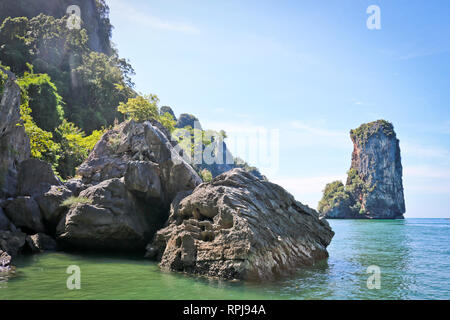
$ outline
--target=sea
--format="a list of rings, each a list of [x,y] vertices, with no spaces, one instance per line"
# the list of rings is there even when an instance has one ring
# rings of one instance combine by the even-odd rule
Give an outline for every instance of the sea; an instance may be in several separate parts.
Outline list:
[[[156,263],[138,257],[54,252],[24,256],[16,261],[17,270],[13,277],[0,276],[0,300],[17,299],[37,300],[44,299],[101,299],[136,299],[140,300],[165,299],[201,300],[206,299],[226,300],[231,299],[290,299],[349,299],[353,300],[368,299],[450,299],[450,219],[411,219],[400,220],[328,220],[336,235],[328,248],[329,258],[307,267],[301,267],[291,276],[269,283],[258,283],[219,281],[188,275],[161,271]],[[80,277],[74,281],[74,269]]]

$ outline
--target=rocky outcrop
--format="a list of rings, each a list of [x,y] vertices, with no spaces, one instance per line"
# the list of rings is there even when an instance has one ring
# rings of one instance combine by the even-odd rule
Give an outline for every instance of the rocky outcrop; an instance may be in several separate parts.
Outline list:
[[[52,185],[60,186],[62,185],[61,181],[57,178],[50,164],[38,159],[30,159],[24,161],[20,163],[20,167],[18,183],[18,193],[23,196],[33,196],[43,194],[50,190]]]
[[[169,113],[173,118],[173,119],[176,123],[177,119],[177,118],[171,107],[167,106],[162,106],[160,109],[160,115],[164,115],[165,113]]]
[[[334,234],[326,221],[319,219],[318,213],[295,200],[292,195],[276,184],[261,180],[241,169],[234,169],[217,177],[210,182],[201,184],[190,195],[187,193],[179,194],[172,204],[168,226],[158,232],[153,243],[147,247],[147,256],[161,258],[160,266],[164,269],[228,279],[269,280],[295,271],[298,266],[312,264],[329,256],[326,249]]]
[[[3,70],[9,77],[4,85],[0,105],[0,199],[17,195],[17,184],[19,168],[19,164],[23,161],[30,158],[30,143],[25,131],[20,115],[20,90],[18,86],[15,82],[15,76],[11,72]]]
[[[68,246],[101,249],[139,250],[143,248],[168,218],[168,207],[179,191],[192,190],[202,182],[194,170],[176,153],[167,136],[157,125],[150,122],[141,123],[130,121],[123,123],[104,135],[86,160],[78,169],[83,185],[92,185],[79,193],[80,201],[73,204],[67,214],[58,225],[57,232],[58,238]]]
[[[13,258],[17,257],[22,250],[26,242],[26,234],[21,232],[17,230],[13,231],[5,230],[7,231],[0,231],[0,250],[4,251]]]
[[[159,206],[151,206],[127,189],[123,179],[114,178],[102,182],[85,190],[80,193],[80,198],[88,199],[88,202],[82,202],[73,204],[66,216],[61,221],[57,229],[58,239],[72,247],[107,250],[142,250],[146,243],[163,224],[165,215]]]
[[[45,232],[43,221],[39,207],[35,200],[31,197],[27,196],[21,196],[9,201],[8,200],[5,210],[6,214],[13,224],[17,227],[24,228],[31,231],[38,232]]]
[[[326,186],[323,198],[319,204],[319,212],[328,218],[345,218],[394,219],[403,218],[405,207],[402,179],[402,168],[399,143],[392,124],[382,119],[371,123],[364,124],[355,130],[351,130],[350,134],[354,147],[351,166],[345,187],[341,182],[334,182]]]
[[[200,124],[199,120],[195,116],[191,114],[183,113],[184,114],[180,114],[180,115],[175,126],[177,128],[185,128],[186,126],[190,126],[191,128],[195,128],[201,130],[202,130],[201,124]]]
[[[60,220],[66,209],[66,208],[61,205],[64,201],[74,194],[72,191],[65,187],[60,185],[52,185],[48,191],[39,195],[35,199],[39,206],[42,216],[47,225],[53,230],[56,226]]]

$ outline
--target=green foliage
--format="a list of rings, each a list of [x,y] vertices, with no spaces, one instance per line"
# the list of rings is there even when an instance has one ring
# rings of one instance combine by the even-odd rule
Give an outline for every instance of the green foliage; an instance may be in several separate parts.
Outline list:
[[[2,70],[2,65],[0,65],[0,99],[3,94],[4,86],[8,78],[8,77],[7,73]]]
[[[65,207],[72,208],[79,204],[92,204],[92,200],[86,197],[79,196],[77,197],[72,196],[68,198],[61,203],[60,206]]]
[[[359,127],[350,131],[351,138],[359,144],[361,145],[365,145],[365,142],[374,134],[382,130],[385,135],[389,137],[395,135],[393,124],[385,120],[378,120],[369,123],[363,124]]]
[[[150,94],[150,95],[143,96],[139,95],[135,98],[129,98],[126,103],[120,103],[117,110],[126,116],[127,119],[131,119],[140,122],[155,119],[156,121],[159,117],[157,104],[159,101],[158,97],[155,95]]]
[[[100,128],[112,125],[118,114],[115,108],[120,103],[135,95],[130,77],[135,72],[130,64],[125,60],[118,57],[117,53],[114,49],[111,56],[91,51],[88,46],[89,40],[85,29],[70,29],[66,27],[67,16],[59,19],[41,14],[31,19],[23,18],[7,18],[0,28],[0,61],[5,64],[11,66],[11,70],[19,76],[28,71],[26,63],[33,63],[36,73],[47,74],[52,80],[66,104],[65,112],[66,118],[88,133]],[[109,23],[107,19],[107,8],[103,1],[99,1],[99,9],[105,16],[105,33]],[[29,103],[37,124],[41,126],[41,121],[35,113],[33,103]],[[42,125],[42,128],[51,131],[49,126]],[[52,92],[52,87],[46,89]],[[48,122],[56,119],[50,118]]]
[[[64,116],[62,97],[58,93],[56,86],[51,81],[50,77],[46,74],[34,74],[32,65],[27,64],[30,71],[25,72],[23,76],[18,79],[17,82],[20,87],[26,94],[26,99],[28,99],[28,106],[33,110],[31,114],[37,126],[47,131],[53,131],[61,122]]]
[[[171,134],[174,132],[175,128],[176,122],[173,117],[170,113],[167,112],[160,116],[159,117],[159,121],[169,132]]]
[[[67,102],[71,107],[68,111],[68,119],[73,122],[80,125],[86,132],[90,132],[103,126],[106,127],[112,125],[119,114],[114,108],[119,105],[126,105],[131,108],[130,99],[134,94],[132,89],[128,85],[127,78],[122,70],[132,68],[116,57],[109,57],[101,53],[91,52],[90,54],[83,57],[83,64],[73,70],[73,81],[75,85],[71,87],[71,94],[70,98]],[[153,95],[147,98],[152,99]]]
[[[203,169],[200,174],[202,179],[204,182],[208,182],[212,180],[212,175],[210,171],[206,169]]]
[[[17,81],[21,90],[21,101],[20,112],[26,134],[27,134],[30,140],[31,156],[45,161],[55,166],[59,158],[60,146],[53,141],[53,134],[40,128],[34,121],[32,115],[32,110],[29,105],[30,99],[27,90],[27,76],[24,78],[19,78]]]
[[[94,130],[92,134],[86,137],[84,132],[74,124],[64,119],[61,125],[56,130],[59,137],[61,151],[58,163],[58,171],[63,178],[73,177],[75,174],[75,170],[87,157],[97,142],[99,140],[106,130]]]
[[[323,196],[318,205],[318,211],[321,213],[325,213],[339,206],[343,205],[352,212],[356,214],[364,214],[365,212],[363,205],[365,195],[374,191],[376,185],[373,185],[369,182],[364,182],[361,178],[356,169],[352,168],[348,171],[347,182],[345,187],[341,181],[335,181],[326,185]]]
[[[322,213],[326,212],[337,206],[344,204],[349,202],[350,196],[348,192],[347,193],[344,186],[341,181],[334,181],[334,182],[327,184],[323,192],[323,196],[319,203],[318,207],[318,211]]]

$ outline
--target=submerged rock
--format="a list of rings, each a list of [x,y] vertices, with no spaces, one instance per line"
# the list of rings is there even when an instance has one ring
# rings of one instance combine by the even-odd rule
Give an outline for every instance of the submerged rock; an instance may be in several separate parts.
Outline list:
[[[402,218],[405,211],[405,205],[402,180],[402,168],[399,143],[392,124],[383,120],[378,120],[361,126],[355,130],[351,130],[350,134],[354,147],[351,166],[345,187],[342,182],[336,181],[327,185],[322,199],[319,204],[319,212],[327,218],[343,218],[358,219],[362,218],[377,219],[395,219]]]
[[[28,245],[33,253],[40,253],[46,251],[52,251],[56,250],[57,246],[57,244],[55,240],[49,236],[45,234],[41,233],[37,233],[37,234],[29,236],[26,237],[26,241]]]
[[[278,276],[293,273],[298,266],[314,264],[318,260],[326,258],[328,254],[326,249],[334,234],[327,222],[318,218],[318,213],[297,201],[286,191],[278,185],[258,179],[253,175],[241,169],[234,169],[217,177],[210,182],[201,184],[190,195],[180,194],[172,204],[168,226],[158,232],[153,243],[147,247],[147,256],[161,258],[161,269],[186,272],[225,279],[272,280]]]

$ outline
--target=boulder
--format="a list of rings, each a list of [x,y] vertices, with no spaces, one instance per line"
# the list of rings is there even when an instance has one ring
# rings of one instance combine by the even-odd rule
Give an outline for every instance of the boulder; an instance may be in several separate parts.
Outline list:
[[[11,223],[7,216],[5,214],[2,208],[0,206],[0,231],[4,230],[8,230],[10,229],[10,225]]]
[[[19,231],[0,231],[0,250],[4,250],[3,251],[8,253],[12,258],[15,258],[21,251],[25,244],[26,238],[26,234]]]
[[[19,194],[23,196],[34,196],[46,193],[48,191],[49,191],[52,185],[61,186],[62,184],[60,180],[56,177],[50,164],[41,160],[37,159],[30,159],[24,161],[20,164],[19,177]]]
[[[19,164],[23,161],[30,158],[30,141],[26,134],[20,115],[20,89],[15,82],[15,76],[11,72],[3,70],[9,76],[4,86],[3,94],[0,99],[0,199],[17,195],[17,184],[19,168]]]
[[[61,206],[62,202],[71,196],[72,192],[64,186],[59,186],[53,185],[47,192],[36,197],[35,199],[38,204],[42,214],[43,218],[49,225],[56,226],[65,210],[65,208]]]
[[[43,222],[40,210],[38,205],[34,199],[28,196],[21,196],[9,201],[9,202],[5,208],[6,215],[16,227],[22,228],[27,231],[41,232],[45,232],[45,228]]]
[[[163,211],[156,206],[148,206],[144,200],[139,198],[128,190],[123,179],[115,178],[101,182],[81,192],[79,198],[85,200],[78,203],[74,203],[57,227],[57,237],[67,247],[94,249],[103,250],[143,250],[146,244],[163,224],[166,216]]]
[[[147,246],[147,256],[161,259],[160,265],[162,269],[215,277],[222,279],[269,280],[295,272],[300,265],[312,265],[319,260],[327,258],[328,254],[326,249],[334,234],[326,220],[320,219],[317,212],[295,200],[292,195],[276,184],[261,180],[242,169],[234,169],[217,177],[210,182],[201,184],[189,195],[181,194],[173,201],[167,227],[157,232],[153,243]]]
[[[57,246],[57,244],[55,240],[49,236],[43,233],[37,233],[37,234],[29,236],[26,237],[26,241],[28,245],[33,253],[40,253],[46,251],[52,251],[56,250]]]
[[[87,159],[79,168],[77,172],[82,178],[83,184],[95,184],[109,179],[125,177],[125,182],[130,191],[134,192],[139,196],[147,196],[153,199],[159,198],[161,203],[168,207],[178,192],[193,189],[202,182],[195,170],[178,155],[164,132],[150,122],[139,123],[134,121],[127,121],[106,133],[96,145]]]
[[[190,114],[182,113],[184,114],[180,114],[180,115],[175,126],[177,128],[185,128],[186,126],[190,126],[191,128],[195,128],[201,130],[202,130],[202,128],[200,123],[198,119],[194,115]]]
[[[64,184],[65,187],[71,191],[74,196],[78,196],[80,192],[88,187],[82,183],[81,179],[74,178],[66,181]]]

